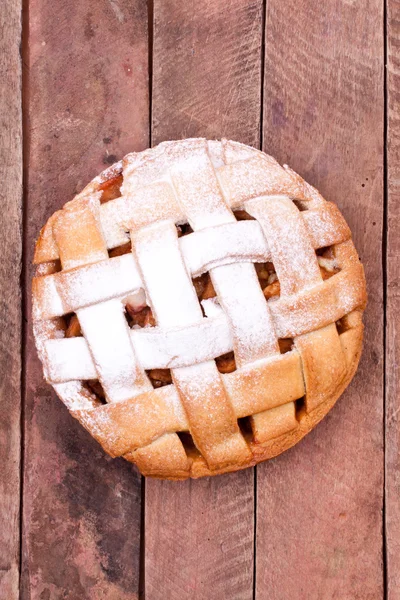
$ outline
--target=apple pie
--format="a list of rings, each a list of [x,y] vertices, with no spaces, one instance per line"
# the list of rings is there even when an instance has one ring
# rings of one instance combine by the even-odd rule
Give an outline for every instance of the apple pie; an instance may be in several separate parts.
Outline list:
[[[236,142],[192,139],[162,143],[153,149],[130,154],[95,178],[80,194],[49,218],[36,244],[33,289],[34,335],[46,378],[72,414],[112,457],[122,457],[136,464],[143,475],[173,479],[213,475],[244,468],[273,457],[299,442],[327,413],[352,379],[361,353],[363,328],[362,317],[366,301],[364,272],[347,225],[337,206],[325,199],[288,166],[280,166],[271,156]]]

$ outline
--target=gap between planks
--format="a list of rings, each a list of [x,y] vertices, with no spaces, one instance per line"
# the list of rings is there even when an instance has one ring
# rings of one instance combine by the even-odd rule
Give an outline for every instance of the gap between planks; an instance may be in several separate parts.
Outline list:
[[[383,292],[383,466],[383,489],[382,512],[382,550],[383,572],[383,588],[384,600],[388,599],[388,571],[387,548],[386,515],[386,480],[387,476],[386,467],[386,412],[387,408],[386,395],[387,391],[386,382],[387,337],[386,333],[387,323],[387,263],[388,259],[387,255],[388,249],[388,103],[387,70],[388,48],[388,27],[387,21],[388,15],[387,4],[388,0],[383,0],[383,61],[384,65],[383,76],[383,116],[384,120],[383,127],[383,209],[382,236],[382,270]]]

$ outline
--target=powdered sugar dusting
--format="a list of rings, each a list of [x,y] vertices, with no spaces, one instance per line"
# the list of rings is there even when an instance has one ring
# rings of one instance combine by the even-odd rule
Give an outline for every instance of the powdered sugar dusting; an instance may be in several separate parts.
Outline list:
[[[128,155],[123,162],[123,196],[99,206],[97,197],[94,217],[99,234],[98,252],[86,261],[100,261],[88,266],[78,258],[76,269],[37,278],[35,282],[35,301],[36,337],[43,360],[49,364],[48,375],[71,410],[91,409],[98,404],[77,380],[99,376],[109,401],[123,402],[153,389],[144,373],[146,368],[172,368],[192,429],[196,433],[196,419],[207,421],[212,434],[225,431],[237,456],[247,453],[214,362],[209,360],[234,348],[238,367],[277,353],[277,337],[292,337],[325,325],[326,318],[332,322],[362,304],[364,295],[363,277],[357,271],[350,272],[345,258],[346,269],[322,284],[317,278],[313,264],[314,248],[342,242],[350,237],[349,229],[335,206],[325,202],[317,192],[286,166],[282,168],[274,159],[246,146],[228,141],[213,142],[198,139],[164,144],[142,153]],[[308,209],[290,226],[274,198],[265,199],[279,225],[264,235],[259,221],[236,222],[230,208],[243,205],[248,199],[272,194],[283,194],[302,199]],[[291,249],[291,274],[297,286],[296,295],[288,296],[286,265],[280,268],[281,298],[266,303],[257,280],[253,265],[244,262],[267,261],[273,256],[279,271],[275,244],[277,236],[279,245]],[[130,297],[134,303],[141,288],[145,288],[160,327],[129,331],[123,312],[123,301]],[[43,335],[44,325],[38,321],[77,311],[85,338],[56,339],[63,331],[61,326]],[[207,318],[203,318],[190,278],[210,270],[219,299],[203,302]],[[123,244],[130,239],[129,229],[141,268],[131,254],[111,259],[105,256],[102,234],[108,249]],[[40,256],[42,260],[58,258],[51,231],[48,227]],[[196,443],[211,463],[219,449],[194,433]],[[196,232],[177,241],[174,223],[183,223],[188,219]],[[100,176],[80,194],[79,201],[84,203],[95,197]],[[176,411],[184,414],[179,396],[175,393]],[[74,200],[66,209],[74,213]],[[190,414],[195,405],[198,413]],[[204,396],[206,389],[210,402]]]
[[[229,464],[233,459],[242,462],[249,459],[249,449],[239,430],[236,417],[221,381],[221,377],[216,368],[215,363],[210,361],[184,368],[174,370],[173,375],[175,383],[180,393],[187,414],[191,432],[196,445],[205,457],[209,465],[219,465]]]
[[[220,309],[219,314],[211,318],[203,319],[200,323],[180,328],[166,329],[151,328],[132,331],[132,340],[142,366],[146,369],[159,368],[174,368],[187,366],[200,363],[214,358],[230,351],[233,347],[232,336],[227,318]]]
[[[87,341],[97,373],[109,401],[114,402],[122,401],[152,389],[152,387],[143,370],[139,365],[132,345],[126,320],[123,313],[123,305],[117,300],[112,300],[98,305],[80,309],[77,313],[81,327]]]
[[[317,329],[338,320],[356,308],[362,305],[365,292],[365,287],[362,275],[362,267],[359,263],[355,268],[345,269],[317,286],[307,289],[295,296],[280,299],[268,303],[271,311],[278,336],[283,338],[292,337]],[[321,312],[321,306],[325,308]]]
[[[164,329],[157,327],[132,329],[130,333],[131,341],[136,353],[137,359],[143,369],[161,369],[183,367],[203,362],[215,358],[232,350],[233,344],[230,326],[227,318],[220,307],[211,310],[212,317],[204,319],[199,323],[189,326]],[[45,342],[45,349],[49,368],[48,377],[51,382],[64,382],[74,380],[88,380],[98,378],[96,367],[84,337],[57,340],[53,339]],[[210,299],[207,303],[208,310],[213,303]]]
[[[233,222],[197,231],[180,239],[180,246],[187,266],[193,278],[214,267],[242,261],[257,262],[263,262],[269,260],[270,254],[266,240],[259,224],[255,221]]]
[[[272,260],[280,282],[281,296],[294,294],[306,288],[320,283],[322,280],[316,256],[310,240],[301,214],[287,196],[270,196],[251,200],[245,203],[246,209],[251,215],[256,217],[262,227],[271,250]]]
[[[248,199],[264,195],[285,193],[295,197],[303,197],[302,189],[298,184],[273,158],[263,154],[258,153],[253,157],[240,162],[235,162],[217,170],[218,178],[225,197],[231,207],[241,206]]]
[[[214,169],[205,147],[195,154],[188,157],[183,161],[174,165],[171,170],[171,174],[176,196],[193,229],[196,230],[236,221],[230,207],[224,202]],[[198,202],[201,197],[203,202]]]
[[[132,255],[125,255],[70,271],[41,276],[34,279],[34,319],[50,318],[74,311],[79,308],[132,292],[142,285],[141,277]],[[240,261],[262,262],[271,260],[271,254],[260,225],[257,221],[236,222],[205,229],[179,239],[179,244],[187,268],[194,278],[211,268]],[[350,236],[349,229],[335,206],[326,202],[322,208],[301,213],[314,248],[318,248],[334,244]]]
[[[45,349],[48,366],[48,376],[50,381],[54,383],[66,382],[73,380],[84,380],[97,379],[97,372],[85,338],[81,337],[76,338],[54,339],[48,340],[45,344]]]
[[[204,321],[190,277],[185,268],[179,249],[176,230],[173,224],[165,221],[142,229],[133,236],[132,244],[144,279],[149,300],[158,323],[163,327],[189,326]],[[234,452],[243,452],[246,445],[238,430],[236,419],[225,393],[220,376],[214,362],[207,361],[200,364],[177,368],[172,371],[173,379],[179,391],[190,422],[193,439],[211,465],[215,459],[215,444],[210,442],[224,430],[226,437],[232,435],[238,438]],[[208,426],[196,427],[196,422],[200,424],[206,422]],[[202,344],[207,344],[207,338],[203,338]],[[199,392],[200,386],[202,390],[201,396]]]
[[[57,394],[63,401],[70,411],[83,410],[90,410],[97,407],[100,403],[88,393],[84,389],[80,381],[70,381],[66,383],[52,384]]]
[[[192,282],[183,262],[179,248],[176,228],[172,222],[163,221],[139,230],[133,237],[132,241],[134,250],[144,281],[148,298],[157,322],[162,326],[168,327],[188,325],[201,320],[202,314]]]
[[[265,300],[260,288],[253,265],[243,263],[214,268],[210,271],[213,283],[221,303],[230,321],[233,333],[236,362],[238,367],[268,354],[279,351],[273,326]],[[194,230],[198,231],[218,225],[227,232],[238,232],[239,225],[223,197],[211,162],[207,152],[203,151],[200,155],[175,167],[172,178],[177,196]],[[203,202],[199,205],[198,200],[205,186],[205,194]],[[258,240],[265,248],[265,244],[258,231]],[[227,238],[228,243],[233,246],[236,240]],[[251,305],[251,312],[247,309]]]
[[[222,306],[230,321],[232,329],[236,362],[238,367],[272,354],[279,353],[279,349],[273,323],[256,275],[254,265],[242,263],[216,268],[211,271],[212,280]]]

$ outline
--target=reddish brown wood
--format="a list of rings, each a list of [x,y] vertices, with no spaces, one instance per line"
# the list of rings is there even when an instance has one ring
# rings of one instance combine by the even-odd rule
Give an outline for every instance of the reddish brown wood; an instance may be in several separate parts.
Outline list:
[[[0,170],[1,237],[0,288],[1,293],[0,316],[0,375],[1,379],[0,396],[1,415],[0,424],[0,598],[14,600],[18,599],[20,539],[19,515],[20,509],[20,442],[21,378],[21,319],[20,308],[21,298],[20,283],[22,240],[21,235],[22,175],[22,123],[21,100],[21,60],[19,49],[21,38],[21,2],[13,0],[4,0],[0,5]]]
[[[400,600],[400,594],[400,421],[400,384],[398,376],[398,366],[400,359],[399,322],[400,303],[399,292],[400,254],[400,113],[399,105],[400,89],[400,1],[390,0],[387,4],[387,47],[388,51],[387,62],[388,66],[387,77],[387,123],[388,127],[387,166],[387,197],[388,201],[387,244],[387,307],[386,346],[386,499],[386,515],[387,596],[388,600]]]
[[[145,527],[145,597],[154,600],[162,599],[197,600],[209,598],[221,599],[252,599],[253,541],[253,470],[248,470],[219,477],[181,482],[146,480]]]
[[[152,119],[152,146],[163,140],[202,136],[210,139],[224,137],[233,139],[258,147],[259,143],[261,77],[262,13],[262,0],[230,0],[223,2],[213,2],[209,0],[200,0],[195,3],[183,2],[176,0],[154,0],[153,102]]]
[[[365,266],[369,292],[369,304],[366,316],[365,347],[359,372],[350,388],[330,414],[303,442],[277,459],[258,467],[256,597],[261,600],[340,598],[374,600],[383,597],[382,557],[383,417],[383,341],[382,266],[381,239],[383,204],[383,2],[372,0],[367,5],[341,0],[324,3],[270,0],[267,4],[263,148],[290,165],[339,205],[353,230],[355,242]]]
[[[144,0],[65,2],[61,0],[31,0],[29,8],[29,37],[27,82],[30,86],[26,109],[28,118],[27,181],[28,186],[26,243],[29,265],[35,239],[47,218],[104,167],[131,150],[139,150],[148,146],[148,91],[147,6]],[[138,597],[140,528],[140,479],[127,462],[111,460],[69,414],[44,381],[28,325],[25,424],[26,432],[24,514],[25,544],[23,556],[23,597],[30,600],[55,598],[132,600]],[[28,270],[26,285],[29,318],[31,268]]]
[[[152,144],[168,139],[201,136],[212,138],[224,136],[255,145],[259,144],[261,73],[262,1],[232,0],[222,3],[202,0],[193,4],[172,0],[156,0],[154,4],[154,26]],[[145,530],[145,581],[146,597],[152,600],[170,599],[189,600],[210,598],[244,600],[252,599],[253,559],[253,470],[204,480],[178,483],[146,481]]]

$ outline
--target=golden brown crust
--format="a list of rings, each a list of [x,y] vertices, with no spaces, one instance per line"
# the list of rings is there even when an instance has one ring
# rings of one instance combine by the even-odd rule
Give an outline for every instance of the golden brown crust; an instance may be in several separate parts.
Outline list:
[[[362,312],[366,303],[364,274],[346,224],[336,206],[327,202],[294,172],[279,165],[270,157],[239,144],[223,141],[220,148],[212,141],[212,151],[221,163],[214,167],[227,205],[239,208],[240,218],[247,222],[252,209],[257,210],[260,195],[279,200],[285,210],[291,209],[282,193],[301,202],[302,230],[314,249],[332,246],[334,266],[330,273],[322,266],[311,271],[315,279],[310,287],[304,286],[301,275],[292,271],[291,289],[297,293],[282,293],[279,279],[269,281],[266,271],[264,293],[277,336],[286,340],[270,358],[246,365],[236,365],[233,357],[221,359],[219,373],[212,387],[204,389],[202,402],[195,404],[190,380],[172,376],[175,384],[153,389],[144,372],[134,371],[143,391],[134,397],[104,405],[91,389],[77,381],[51,381],[59,395],[74,415],[111,456],[121,456],[135,463],[144,475],[178,480],[219,474],[247,467],[276,456],[298,442],[326,415],[352,379],[359,361],[362,345]],[[153,181],[151,168],[149,183],[143,187],[142,173],[148,169],[148,161],[169,160],[182,142],[175,142],[127,158],[108,169],[88,185],[75,199],[51,217],[41,232],[36,246],[34,263],[39,265],[33,284],[34,328],[38,350],[49,381],[48,340],[55,340],[65,333],[68,338],[81,334],[80,312],[66,323],[61,316],[74,310],[77,272],[92,272],[111,255],[120,262],[126,251],[123,245],[129,242],[123,223],[135,230],[149,223],[149,213],[182,223],[182,209],[163,182]],[[123,169],[134,176],[134,192],[119,194]],[[158,381],[152,372],[162,373],[160,384],[169,383],[170,373],[163,367],[149,370],[151,381]],[[213,298],[215,280],[209,278],[200,298]],[[188,139],[186,149],[196,151],[201,141]],[[219,394],[219,413],[209,418]],[[140,313],[134,307],[127,311],[136,326],[135,315]],[[240,432],[236,423],[238,419],[249,419]],[[198,448],[185,436],[189,430]],[[104,394],[110,399],[112,385]],[[90,327],[82,316],[83,328]],[[63,270],[57,274],[59,259]]]
[[[177,474],[168,473],[168,455],[163,456],[162,469],[159,462],[152,464],[151,470],[145,459],[147,451],[150,458],[151,433],[153,432],[156,439],[160,430],[173,431],[184,429],[187,422],[171,412],[165,400],[169,394],[169,388],[163,388],[150,393],[153,410],[148,412],[149,397],[142,396],[137,399],[134,409],[129,403],[108,405],[95,410],[96,421],[90,418],[90,411],[76,411],[72,414],[79,420],[102,445],[106,452],[113,456],[121,456],[136,463],[135,457],[141,456],[140,465],[142,470],[148,476],[172,479],[184,479],[188,477],[196,477],[209,476],[237,470],[238,464],[229,465],[221,469],[209,469],[204,459],[199,455],[193,455],[185,470]],[[351,381],[357,368],[361,354],[363,333],[360,312],[355,312],[352,316],[355,322],[351,328],[340,335],[340,339],[346,358],[347,369],[345,377],[336,385],[325,400],[309,413],[302,411],[299,420],[299,427],[262,443],[249,442],[252,457],[238,468],[244,468],[277,456],[294,445],[313,429],[330,410]],[[294,399],[304,393],[302,382],[298,381],[297,388],[292,385],[297,377],[301,376],[298,360],[292,352],[286,355],[288,369],[284,368],[286,377],[279,378],[271,378],[271,368],[264,369],[263,375],[265,382],[260,380],[258,389],[260,393],[268,389],[270,400],[264,399],[264,407],[287,406],[280,403],[279,392],[285,397],[285,391],[280,388],[285,385],[293,392]],[[256,409],[253,396],[256,386],[253,385],[254,377],[249,376],[248,382],[241,383],[245,387],[240,395],[244,404],[246,397],[250,403],[242,407],[237,399],[235,409],[239,417],[245,413]],[[150,437],[144,438],[144,433],[139,416],[141,407],[147,420],[154,419],[147,430]],[[138,455],[136,451],[126,451],[133,436],[142,448]],[[111,447],[109,443],[115,430],[121,432],[117,444]],[[103,419],[107,422],[100,433],[97,424]],[[101,415],[101,411],[112,413],[107,420]],[[271,383],[277,387],[271,389]],[[157,444],[157,456],[160,451]],[[163,446],[168,442],[163,439]],[[133,431],[136,425],[138,432]]]

